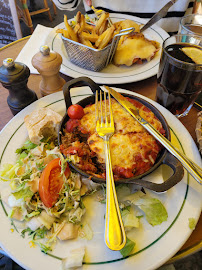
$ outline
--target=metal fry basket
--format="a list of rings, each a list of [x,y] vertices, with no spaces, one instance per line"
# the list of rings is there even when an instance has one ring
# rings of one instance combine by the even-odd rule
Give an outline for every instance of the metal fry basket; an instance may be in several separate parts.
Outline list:
[[[112,41],[108,46],[101,50],[88,47],[88,46],[82,44],[71,40],[62,36],[62,38],[66,51],[71,62],[75,64],[76,65],[88,70],[95,71],[99,71],[103,69],[105,67],[111,62],[117,47],[118,43],[119,40],[121,36],[130,34],[130,33],[134,32],[135,28],[131,27],[126,29],[121,30],[118,34],[113,37]]]

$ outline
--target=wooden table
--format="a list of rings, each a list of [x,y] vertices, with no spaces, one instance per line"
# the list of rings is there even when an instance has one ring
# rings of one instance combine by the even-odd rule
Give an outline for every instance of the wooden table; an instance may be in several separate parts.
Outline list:
[[[202,215],[201,215],[196,227],[191,236],[175,256],[167,262],[170,263],[182,258],[193,253],[202,249]],[[136,92],[153,100],[155,99],[156,89],[157,84],[156,75],[150,78],[143,81],[133,83],[125,84],[113,85],[118,87]],[[8,57],[12,58],[15,60],[21,50],[26,43],[29,38],[30,37],[26,37],[10,44],[0,49],[0,67],[4,59]],[[4,127],[13,116],[7,104],[8,91],[0,84],[0,130]],[[196,143],[195,125],[196,127],[197,116],[198,110],[193,107],[190,112],[189,115],[181,119],[180,120],[189,132]],[[41,79],[41,75],[30,75],[28,82],[28,87],[36,92],[38,97],[41,97],[39,90],[39,83]],[[70,80],[71,78],[67,76],[62,75],[66,81]]]

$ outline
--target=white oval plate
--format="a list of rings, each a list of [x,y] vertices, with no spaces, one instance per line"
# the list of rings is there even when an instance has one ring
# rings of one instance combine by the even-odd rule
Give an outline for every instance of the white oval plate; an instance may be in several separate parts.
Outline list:
[[[83,267],[85,269],[115,269],[120,270],[124,269],[131,270],[135,269],[142,270],[146,270],[155,269],[162,265],[178,251],[188,238],[192,232],[189,226],[189,218],[193,218],[197,221],[201,212],[201,194],[202,188],[191,176],[190,178],[185,171],[185,175],[181,182],[167,192],[160,194],[153,193],[148,191],[152,196],[160,199],[165,206],[168,212],[168,220],[160,225],[153,227],[147,223],[143,217],[141,221],[142,226],[129,236],[136,242],[134,253],[124,260],[119,252],[112,251],[107,248],[104,242],[104,225],[105,205],[98,202],[89,196],[84,202],[87,209],[85,218],[92,229],[94,233],[93,239],[89,241],[83,239],[71,240],[64,242],[58,242],[52,254],[65,259],[69,250],[77,247],[85,245],[86,249],[86,254]],[[12,232],[10,220],[6,216],[1,206],[0,209],[0,245],[11,258],[26,269],[46,269],[53,270],[61,268],[61,261],[42,253],[38,247],[30,247],[29,242],[30,238],[22,238],[18,232]],[[0,134],[0,166],[5,163],[14,163],[16,158],[15,150],[21,146],[28,136],[26,128],[23,120],[25,116],[37,108],[47,106],[63,115],[66,110],[62,92],[59,92],[42,98],[30,105],[14,117],[5,127]],[[147,98],[140,95],[136,94],[155,105],[164,115],[172,131],[172,142],[176,146],[200,166],[201,166],[201,160],[199,152],[191,136],[179,120],[163,107]],[[73,88],[71,92],[73,103],[75,103],[91,94],[91,90],[87,87]],[[162,181],[162,171],[168,178],[168,172],[166,173],[161,166],[146,178],[154,181]],[[0,190],[9,184],[4,182],[0,182]],[[120,89],[118,91],[134,95],[132,92]]]
[[[112,64],[109,65],[100,72],[95,72],[84,69],[70,62],[68,57],[60,35],[56,33],[56,29],[61,28],[65,28],[64,23],[61,23],[53,29],[47,38],[45,43],[54,51],[58,52],[62,56],[63,60],[60,71],[61,72],[71,77],[75,78],[81,76],[88,76],[97,83],[104,84],[117,84],[128,83],[142,80],[153,76],[157,74],[160,59],[161,49],[157,54],[151,61],[146,63],[140,64],[136,64],[130,67],[124,66],[120,66],[118,67]],[[144,31],[144,35],[149,39],[157,41],[162,45],[163,41],[169,36],[168,33],[161,28],[155,25]],[[109,14],[113,22],[127,19],[131,19],[139,24],[145,24],[147,20],[136,17],[128,15],[116,14]]]

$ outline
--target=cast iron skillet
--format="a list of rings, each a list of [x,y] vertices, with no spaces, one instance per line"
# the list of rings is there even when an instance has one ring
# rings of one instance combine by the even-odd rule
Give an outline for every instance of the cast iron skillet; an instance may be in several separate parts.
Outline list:
[[[151,168],[146,172],[140,175],[131,178],[123,179],[116,180],[116,183],[131,183],[136,184],[142,187],[158,192],[163,192],[169,189],[178,183],[182,178],[184,174],[183,168],[180,162],[164,148],[160,152],[155,163],[152,168]],[[67,82],[63,87],[64,98],[66,105],[66,110],[72,103],[70,93],[70,88],[77,86],[86,86],[86,85],[90,87],[93,93],[94,94],[80,101],[77,103],[83,107],[87,105],[95,103],[95,94],[96,90],[103,90],[93,81],[87,77],[80,77]],[[173,175],[168,179],[164,182],[160,184],[154,183],[141,179],[152,172],[162,164],[167,164],[173,171]],[[165,119],[161,113],[151,104],[145,100],[138,97],[121,93],[125,96],[136,100],[142,103],[150,109],[156,116],[161,122],[166,132],[166,138],[170,140],[170,132],[169,127]],[[69,162],[69,165],[75,170],[82,175],[88,178],[90,177],[93,181],[100,183],[104,183],[106,179],[99,178],[89,174],[76,167],[73,163]],[[66,112],[60,124],[58,136],[58,142],[60,146],[61,142],[61,137],[65,128],[65,124],[70,119]]]

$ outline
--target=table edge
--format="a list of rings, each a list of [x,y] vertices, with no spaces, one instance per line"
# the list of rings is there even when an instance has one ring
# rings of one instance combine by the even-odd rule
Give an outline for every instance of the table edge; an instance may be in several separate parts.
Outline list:
[[[31,37],[31,35],[27,36],[12,42],[6,45],[1,48],[0,47],[0,51],[1,51],[17,43],[27,39]]]

